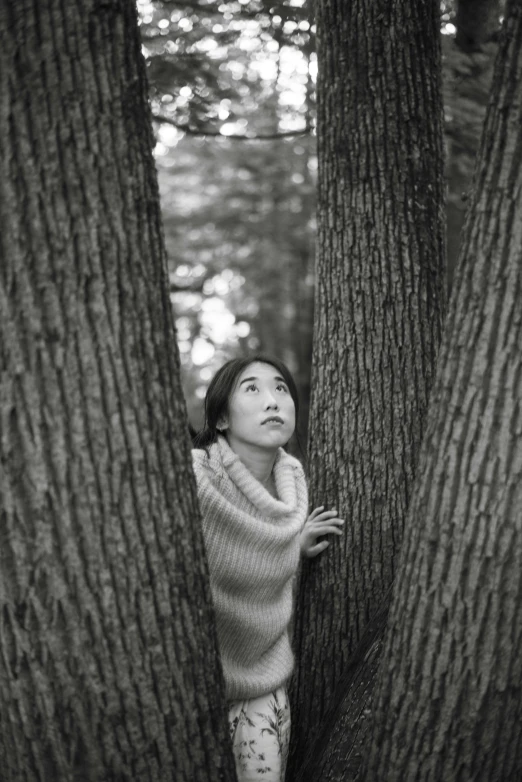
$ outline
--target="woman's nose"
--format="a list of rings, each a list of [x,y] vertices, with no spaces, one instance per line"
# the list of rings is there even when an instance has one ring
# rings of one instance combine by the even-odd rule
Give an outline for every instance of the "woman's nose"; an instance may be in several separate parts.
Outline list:
[[[277,400],[269,393],[265,401],[267,410],[269,408],[278,408]]]

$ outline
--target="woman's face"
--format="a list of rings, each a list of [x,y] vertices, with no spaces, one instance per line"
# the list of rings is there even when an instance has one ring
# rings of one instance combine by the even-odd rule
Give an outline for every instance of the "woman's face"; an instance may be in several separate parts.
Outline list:
[[[232,449],[235,443],[272,449],[285,445],[291,437],[295,428],[295,405],[285,381],[276,368],[269,364],[254,361],[239,376],[234,389],[229,399],[228,414],[220,422],[220,428],[225,430]]]

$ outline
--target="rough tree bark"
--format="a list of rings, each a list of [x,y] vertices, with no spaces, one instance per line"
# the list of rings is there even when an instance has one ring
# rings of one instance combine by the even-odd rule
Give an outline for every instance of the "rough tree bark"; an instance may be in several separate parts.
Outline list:
[[[498,41],[502,4],[499,0],[458,0],[455,18],[456,37],[443,36],[443,56],[446,60],[444,70],[445,137],[447,152],[446,172],[448,183],[447,204],[448,244],[447,283],[451,291],[460,247],[460,239],[468,204],[476,155],[478,151],[488,102]]]
[[[133,0],[17,1],[0,7],[0,594],[0,775],[5,782],[90,780],[167,780],[186,782],[235,779],[232,756],[227,747],[222,685],[198,512],[166,271],[144,70]]]
[[[312,506],[336,507],[346,519],[344,541],[335,540],[325,554],[303,567],[297,610],[295,637],[299,667],[293,693],[294,739],[291,769],[296,767],[370,618],[377,611],[392,581],[411,489],[441,330],[444,295],[444,232],[439,10],[436,0],[411,3],[406,0],[359,0],[349,3],[320,0],[316,3],[318,48],[318,152],[319,156],[318,241],[309,460]]]
[[[522,135],[522,2],[513,0],[507,5],[475,180],[476,185],[465,228],[460,261],[432,397],[426,437],[422,446],[418,483],[412,500],[382,660],[379,693],[375,705],[374,739],[364,780],[377,780],[469,780],[491,782],[522,779],[522,666],[520,658],[522,639],[522,311]]]
[[[297,782],[349,782],[356,779],[361,766],[361,761],[370,739],[372,701],[382,649],[392,587],[385,598],[379,610],[367,625],[359,644],[343,672],[337,687],[333,704],[316,726],[315,734],[299,763],[299,769],[293,780]]]
[[[455,17],[456,35],[456,43],[461,50],[471,52],[479,50],[498,33],[501,13],[501,0],[457,0],[456,4],[457,8]]]

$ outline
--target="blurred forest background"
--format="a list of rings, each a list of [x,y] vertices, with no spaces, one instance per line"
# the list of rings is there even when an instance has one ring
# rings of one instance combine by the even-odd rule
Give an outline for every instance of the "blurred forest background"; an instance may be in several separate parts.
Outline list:
[[[301,442],[305,444],[310,381],[314,282],[315,190],[317,170],[314,95],[316,63],[312,8],[305,0],[287,0],[279,3],[260,0],[157,0],[137,0],[144,55],[147,63],[156,138],[155,157],[157,165],[169,264],[171,299],[174,307],[189,420],[196,429],[202,424],[202,402],[210,377],[226,359],[254,350],[273,352],[285,360],[296,376],[303,408],[300,428]],[[469,18],[460,26],[455,2],[441,2],[447,191],[448,259],[447,285],[451,287],[468,194],[488,96],[499,19],[481,20],[475,37]]]

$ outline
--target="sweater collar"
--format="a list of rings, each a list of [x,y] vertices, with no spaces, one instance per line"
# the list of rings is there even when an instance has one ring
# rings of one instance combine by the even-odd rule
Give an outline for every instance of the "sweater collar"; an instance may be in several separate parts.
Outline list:
[[[278,449],[273,469],[276,488],[279,499],[274,498],[263,485],[253,475],[244,464],[239,457],[230,447],[224,436],[219,436],[216,443],[210,448],[210,452],[221,464],[229,478],[246,497],[253,504],[260,510],[272,516],[282,516],[294,511],[297,506],[297,494],[293,460],[282,448]]]

